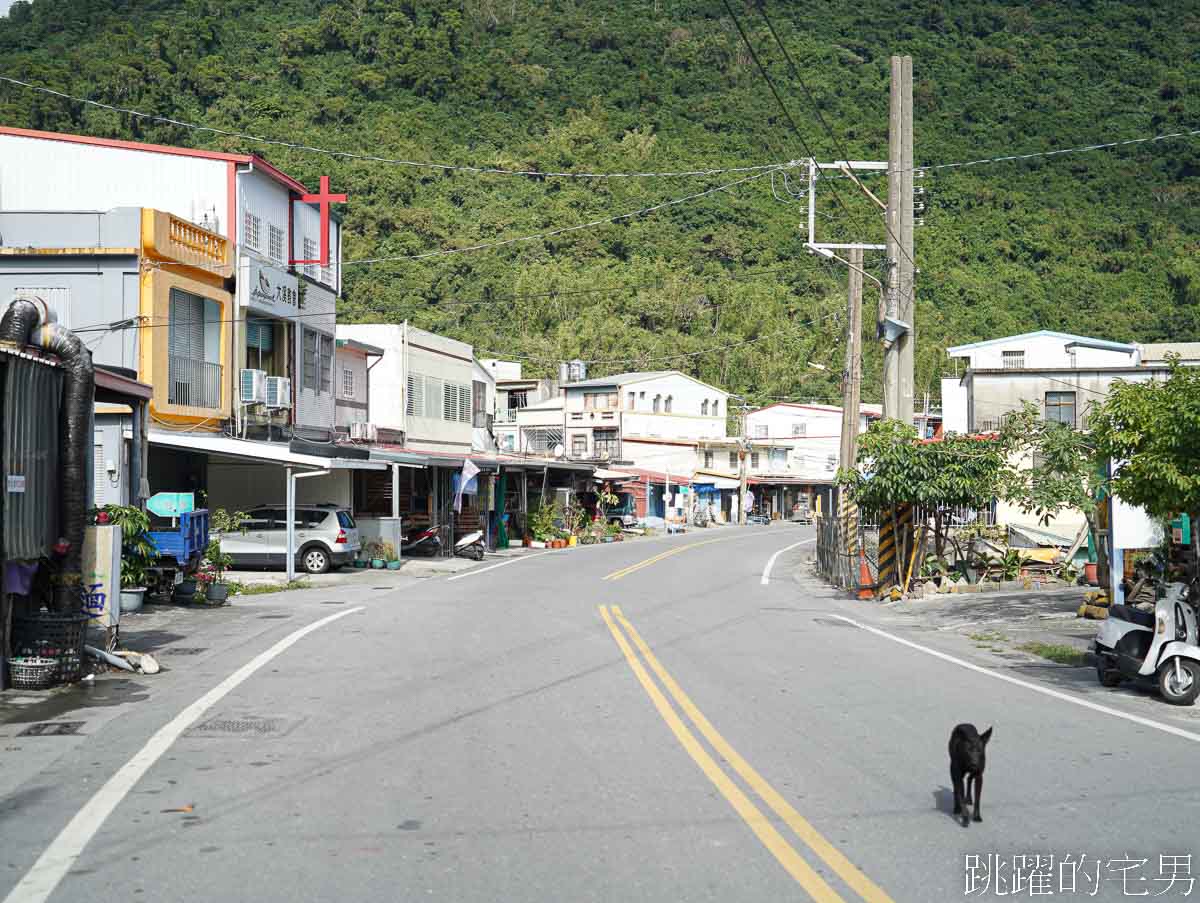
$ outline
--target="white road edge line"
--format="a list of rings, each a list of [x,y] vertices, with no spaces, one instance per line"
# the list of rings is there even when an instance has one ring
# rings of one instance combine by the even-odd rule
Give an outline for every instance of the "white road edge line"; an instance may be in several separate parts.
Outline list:
[[[1033,691],[1063,701],[1189,740],[1200,743],[1200,735],[1181,728],[1129,713],[1042,686],[983,667],[899,637],[882,630],[860,623],[848,617],[834,614],[837,618],[861,629],[959,666]]]
[[[54,891],[63,877],[72,867],[88,843],[127,794],[188,727],[210,708],[266,664],[307,635],[339,619],[363,610],[362,605],[323,618],[288,635],[254,658],[183,710],[153,735],[142,748],[97,791],[50,844],[22,879],[5,898],[5,903],[43,903]]]
[[[816,536],[790,545],[783,548],[775,552],[768,560],[764,568],[761,579],[761,585],[768,585],[770,572],[773,567],[775,562],[782,553],[799,546],[807,544],[816,541]]]
[[[549,554],[549,552],[542,552],[535,554],[525,555],[518,557],[486,567],[472,570],[447,578],[447,582],[450,582],[490,571],[502,567]]]

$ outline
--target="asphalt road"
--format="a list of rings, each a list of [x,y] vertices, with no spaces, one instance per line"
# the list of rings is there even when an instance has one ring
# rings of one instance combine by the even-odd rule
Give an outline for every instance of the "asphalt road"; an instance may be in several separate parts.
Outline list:
[[[777,551],[812,537],[808,528],[762,526],[549,553],[392,589],[330,587],[212,612],[200,640],[180,635],[173,647],[205,646],[191,655],[162,653],[170,671],[145,681],[145,693],[100,698],[79,709],[48,704],[0,728],[0,900],[352,900],[549,901],[802,900],[929,901],[1031,894],[1030,883],[1061,899],[1184,898],[1183,856],[1198,851],[1200,722],[1143,694],[1116,694],[1048,672],[974,670],[953,637],[894,623],[877,606],[836,599],[803,576],[807,543],[779,554],[764,585],[763,570]],[[959,721],[995,726],[984,789],[983,822],[964,829],[951,817],[946,743]],[[82,721],[79,737],[19,737],[19,727],[36,719]]]

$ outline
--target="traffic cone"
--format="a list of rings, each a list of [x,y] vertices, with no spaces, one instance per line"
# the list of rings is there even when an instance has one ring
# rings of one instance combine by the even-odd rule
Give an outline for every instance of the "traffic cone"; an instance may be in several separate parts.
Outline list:
[[[872,588],[871,590],[872,580],[870,569],[864,551],[860,546],[859,559],[859,581],[860,587],[857,596],[858,600],[871,600],[875,597]]]

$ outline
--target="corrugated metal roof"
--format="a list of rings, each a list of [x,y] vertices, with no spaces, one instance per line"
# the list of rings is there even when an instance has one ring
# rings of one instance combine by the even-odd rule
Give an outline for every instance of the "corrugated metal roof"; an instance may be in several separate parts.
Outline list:
[[[1024,339],[1043,337],[1048,337],[1102,349],[1131,352],[1135,349],[1135,345],[1073,334],[1064,333],[1048,330],[1038,330],[1031,332],[965,344],[948,348],[946,353],[952,357],[960,356],[971,350]]]
[[[652,371],[630,372],[595,378],[565,384],[563,388],[598,387],[614,386],[620,384],[669,375],[678,371]]]
[[[1184,360],[1200,360],[1200,342],[1178,342],[1176,343],[1158,343],[1144,344],[1140,346],[1142,361],[1164,361],[1168,354],[1177,354]]]

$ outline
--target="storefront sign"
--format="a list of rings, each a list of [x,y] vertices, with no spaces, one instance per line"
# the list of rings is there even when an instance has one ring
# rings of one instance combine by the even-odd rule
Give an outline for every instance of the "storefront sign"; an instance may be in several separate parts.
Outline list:
[[[241,269],[245,276],[239,281],[243,295],[243,302],[252,312],[283,316],[294,315],[299,307],[299,298],[297,278],[281,269],[261,262],[254,258],[244,257]]]

